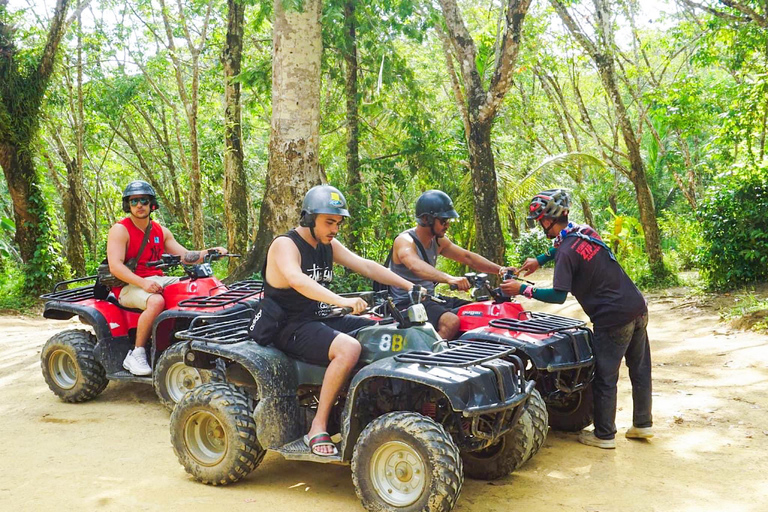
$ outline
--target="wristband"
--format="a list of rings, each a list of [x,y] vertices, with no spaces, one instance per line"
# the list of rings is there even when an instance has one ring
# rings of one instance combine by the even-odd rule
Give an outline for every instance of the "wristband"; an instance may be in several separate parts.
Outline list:
[[[521,287],[520,291],[522,295],[529,299],[532,299],[535,289],[533,286],[529,286],[524,284]]]

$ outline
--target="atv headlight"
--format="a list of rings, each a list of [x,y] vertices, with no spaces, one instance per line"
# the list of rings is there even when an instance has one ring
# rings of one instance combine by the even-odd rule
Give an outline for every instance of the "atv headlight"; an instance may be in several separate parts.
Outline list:
[[[409,307],[407,311],[409,319],[411,323],[424,323],[428,321],[426,310],[423,304],[416,304]]]

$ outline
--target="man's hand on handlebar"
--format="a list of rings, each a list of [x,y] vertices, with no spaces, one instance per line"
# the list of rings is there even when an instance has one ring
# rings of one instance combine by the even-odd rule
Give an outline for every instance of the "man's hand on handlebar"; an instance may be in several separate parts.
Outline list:
[[[349,308],[352,310],[351,314],[357,315],[363,312],[368,308],[368,304],[362,298],[356,297],[351,297],[349,298],[344,298],[338,305],[344,308]]]
[[[463,291],[469,290],[471,287],[469,280],[465,277],[455,277],[451,276],[448,281],[448,283],[452,289],[457,289]]]

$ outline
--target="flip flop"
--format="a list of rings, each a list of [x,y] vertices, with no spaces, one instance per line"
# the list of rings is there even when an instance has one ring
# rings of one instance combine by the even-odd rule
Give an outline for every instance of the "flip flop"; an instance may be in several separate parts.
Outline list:
[[[310,438],[306,434],[303,439],[305,444],[309,447],[312,453],[319,456],[334,456],[338,454],[338,450],[335,444],[332,442],[331,437],[327,432],[321,432]],[[314,449],[321,446],[330,446],[334,449],[329,453],[323,453]]]

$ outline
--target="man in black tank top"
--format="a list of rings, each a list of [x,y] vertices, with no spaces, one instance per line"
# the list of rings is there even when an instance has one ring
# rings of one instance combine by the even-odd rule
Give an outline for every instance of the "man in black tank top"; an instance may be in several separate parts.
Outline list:
[[[333,455],[337,452],[326,430],[331,407],[359,358],[361,347],[358,341],[346,333],[375,322],[350,315],[325,319],[333,306],[352,308],[353,314],[359,314],[368,307],[362,298],[344,298],[326,288],[333,278],[333,263],[339,264],[372,279],[408,291],[413,285],[377,263],[354,254],[335,239],[344,218],[349,216],[345,199],[336,188],[326,185],[313,187],[305,196],[301,213],[300,226],[274,239],[268,251],[265,267],[265,295],[278,303],[286,313],[287,324],[275,341],[275,346],[292,356],[312,364],[327,365],[316,414],[306,438],[313,452],[318,455]]]
[[[590,446],[606,449],[615,449],[617,394],[617,386],[622,359],[626,360],[632,386],[633,408],[633,426],[626,431],[625,436],[630,439],[648,439],[652,437],[652,397],[651,356],[647,333],[648,314],[645,299],[592,227],[572,224],[568,222],[569,200],[567,193],[561,189],[552,189],[540,193],[530,201],[528,219],[530,228],[538,221],[546,236],[553,240],[553,248],[536,258],[528,258],[519,270],[529,275],[548,261],[555,260],[553,287],[545,289],[526,285],[514,280],[505,281],[500,288],[508,295],[521,295],[550,303],[563,303],[569,291],[573,294],[592,321],[594,329],[593,346],[595,361],[595,375],[592,385],[594,409],[594,431],[582,431],[578,441]]]
[[[434,293],[435,283],[445,283],[456,286],[459,290],[469,290],[470,284],[465,277],[455,277],[435,269],[437,256],[441,255],[481,272],[498,273],[502,272],[502,267],[473,252],[464,249],[452,243],[446,236],[451,221],[459,217],[449,196],[440,190],[428,190],[421,195],[415,204],[417,227],[402,233],[395,239],[391,257],[390,268],[394,273],[426,288],[429,293]],[[459,330],[459,318],[451,310],[469,302],[453,297],[441,297],[447,303],[441,304],[428,300],[424,302],[429,320],[444,339],[455,339]],[[393,289],[392,294],[399,306],[407,306],[406,295]],[[421,247],[417,246],[417,239]]]

